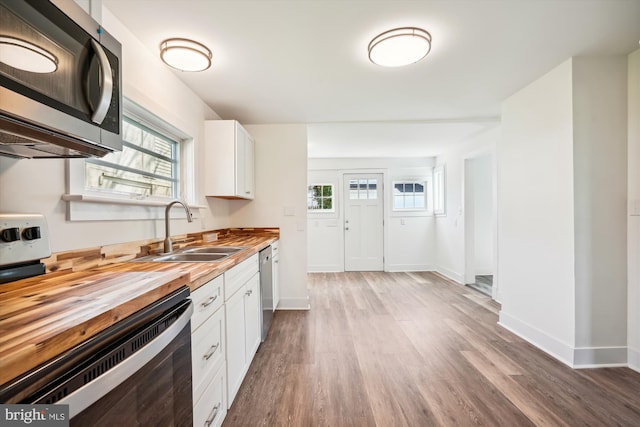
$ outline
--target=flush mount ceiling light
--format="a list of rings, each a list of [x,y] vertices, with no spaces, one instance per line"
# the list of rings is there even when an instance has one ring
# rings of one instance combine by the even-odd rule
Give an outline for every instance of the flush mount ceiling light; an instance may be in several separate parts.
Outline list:
[[[160,55],[162,60],[171,67],[181,71],[187,71],[192,72],[203,71],[207,69],[211,66],[212,53],[207,47],[202,44],[189,39],[177,38],[171,38],[163,41],[160,46]]]
[[[34,44],[21,39],[8,36],[0,36],[0,62],[20,70],[36,73],[51,73],[57,70],[58,64],[58,60],[55,55]]]
[[[431,48],[431,34],[422,29],[414,27],[404,27],[390,30],[382,33],[375,37],[369,44],[368,49],[369,59],[375,64],[388,67],[396,67],[408,65],[417,62],[426,56],[429,52]]]

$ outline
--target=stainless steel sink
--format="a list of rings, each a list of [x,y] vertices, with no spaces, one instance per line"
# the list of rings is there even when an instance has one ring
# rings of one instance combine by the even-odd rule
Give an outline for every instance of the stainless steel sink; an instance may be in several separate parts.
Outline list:
[[[242,247],[220,246],[213,246],[211,247],[206,247],[190,249],[183,250],[182,253],[189,254],[227,254],[231,255],[241,251],[248,247]]]
[[[154,257],[149,261],[156,262],[212,262],[219,261],[229,256],[229,254],[211,253],[178,253],[174,254],[163,255]]]

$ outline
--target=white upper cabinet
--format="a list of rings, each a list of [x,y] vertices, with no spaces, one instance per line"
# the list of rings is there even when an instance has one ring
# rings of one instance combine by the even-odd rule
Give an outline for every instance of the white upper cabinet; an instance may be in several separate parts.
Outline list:
[[[254,199],[255,142],[250,135],[236,120],[214,120],[205,122],[205,160],[204,169],[205,183],[204,187],[205,195],[229,199]]]

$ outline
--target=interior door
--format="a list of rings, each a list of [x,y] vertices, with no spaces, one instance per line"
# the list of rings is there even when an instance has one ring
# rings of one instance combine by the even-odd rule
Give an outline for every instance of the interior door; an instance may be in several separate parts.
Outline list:
[[[345,200],[344,238],[345,246],[345,271],[382,271],[384,267],[383,258],[383,196],[382,185],[383,179],[382,174],[346,174],[344,178],[345,192],[344,190]]]

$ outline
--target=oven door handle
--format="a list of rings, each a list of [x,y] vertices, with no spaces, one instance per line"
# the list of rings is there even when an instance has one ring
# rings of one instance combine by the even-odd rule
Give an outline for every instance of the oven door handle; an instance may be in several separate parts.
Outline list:
[[[148,363],[174,340],[184,328],[188,326],[193,312],[193,304],[191,303],[175,322],[159,335],[141,349],[113,368],[57,402],[55,404],[69,404],[69,417],[72,418],[93,404],[125,381]]]

